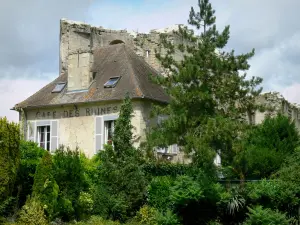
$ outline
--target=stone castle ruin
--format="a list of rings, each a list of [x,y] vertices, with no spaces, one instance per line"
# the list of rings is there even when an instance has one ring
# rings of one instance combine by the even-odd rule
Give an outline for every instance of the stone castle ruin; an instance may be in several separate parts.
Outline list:
[[[60,22],[60,74],[68,73],[68,90],[83,90],[88,88],[92,81],[95,75],[91,70],[93,63],[93,50],[110,45],[124,43],[131,48],[150,65],[158,71],[163,72],[159,62],[155,56],[155,49],[159,49],[160,33],[166,33],[171,37],[170,40],[174,43],[179,43],[181,40],[173,34],[173,30],[178,30],[180,25],[176,25],[163,29],[152,30],[147,34],[133,32],[129,32],[125,30],[115,30],[105,29],[102,27],[96,27],[88,24],[62,19]],[[174,55],[175,60],[180,60],[183,55],[179,52]]]

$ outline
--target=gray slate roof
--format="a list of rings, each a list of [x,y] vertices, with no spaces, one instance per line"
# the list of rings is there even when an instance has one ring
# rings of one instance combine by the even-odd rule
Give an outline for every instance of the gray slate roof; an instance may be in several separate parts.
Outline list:
[[[63,74],[31,96],[24,101],[16,105],[15,108],[19,108],[36,107],[69,104],[73,104],[104,101],[115,100],[122,100],[127,92],[129,93],[132,98],[143,98],[167,103],[169,99],[162,87],[151,82],[148,75],[158,76],[158,72],[150,66],[129,47],[124,44],[118,44],[100,48],[94,51],[94,64],[92,68],[92,72],[97,72],[96,76],[88,91],[79,93],[67,93],[67,86],[59,93],[52,93],[52,91],[58,82],[67,82],[67,74]],[[113,88],[104,88],[104,84],[112,77],[116,76],[122,76],[117,85]]]

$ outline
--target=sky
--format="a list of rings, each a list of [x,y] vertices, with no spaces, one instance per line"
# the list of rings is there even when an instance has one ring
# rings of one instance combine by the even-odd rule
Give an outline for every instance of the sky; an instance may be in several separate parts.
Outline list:
[[[152,29],[161,28],[176,24],[187,24],[190,6],[197,6],[198,0],[74,0],[28,0],[24,1],[14,0],[0,0],[0,47],[1,51],[0,58],[0,117],[6,116],[9,120],[18,121],[18,113],[10,109],[17,103],[33,94],[58,76],[59,42],[59,20],[62,18],[89,23],[93,25],[113,29],[121,29],[134,30],[140,32],[147,32]],[[217,29],[222,30],[226,25],[230,25],[231,37],[227,47],[234,50],[238,53],[246,53],[255,48],[256,55],[250,60],[251,69],[247,72],[249,76],[258,76],[264,78],[263,85],[264,91],[277,91],[281,93],[291,102],[300,103],[300,24],[298,20],[299,16],[300,0],[266,0],[262,1],[256,0],[210,0],[216,12],[217,22]]]

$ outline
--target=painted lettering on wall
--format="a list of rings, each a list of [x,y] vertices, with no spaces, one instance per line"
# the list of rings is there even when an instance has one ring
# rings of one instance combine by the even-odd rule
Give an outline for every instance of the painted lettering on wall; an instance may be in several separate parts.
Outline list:
[[[84,116],[92,116],[96,115],[97,116],[101,115],[114,113],[118,112],[118,106],[109,106],[105,107],[89,107],[77,109],[71,109],[60,111],[54,111],[56,110],[50,111],[40,111],[36,112],[36,119],[49,119],[64,118],[68,118]]]

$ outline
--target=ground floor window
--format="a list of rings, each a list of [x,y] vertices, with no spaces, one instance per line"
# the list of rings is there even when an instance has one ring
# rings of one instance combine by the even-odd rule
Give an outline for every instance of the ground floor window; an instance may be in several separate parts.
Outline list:
[[[39,147],[44,148],[44,149],[49,151],[50,149],[50,126],[38,126],[37,129],[37,142],[39,146]]]
[[[104,133],[105,131],[104,139],[104,143],[107,144],[111,144],[112,142],[113,135],[114,131],[114,127],[115,121],[113,120],[107,120],[109,121],[104,121]]]

